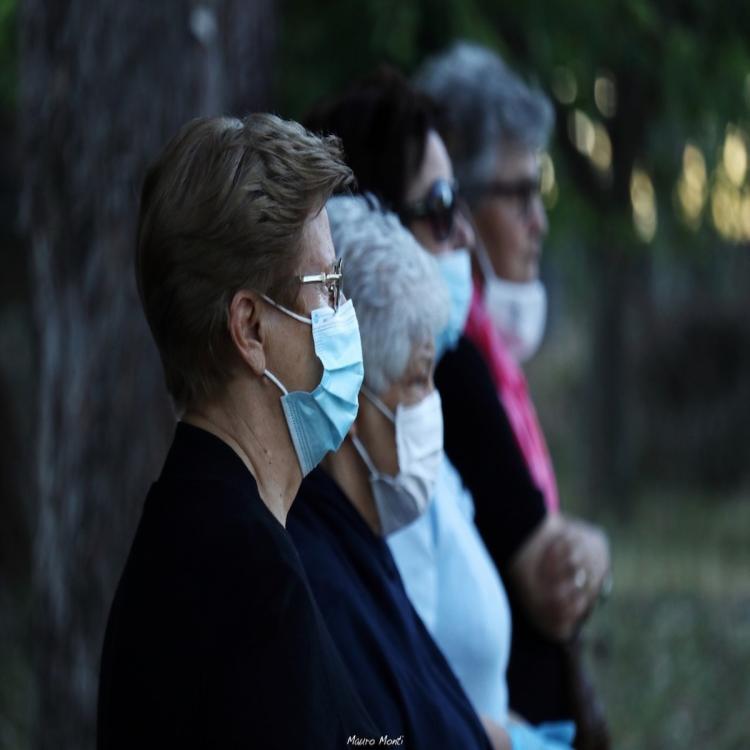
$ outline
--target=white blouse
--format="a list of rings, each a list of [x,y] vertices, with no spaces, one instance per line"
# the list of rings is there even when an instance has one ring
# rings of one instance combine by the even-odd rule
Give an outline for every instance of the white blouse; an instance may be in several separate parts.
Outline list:
[[[506,673],[510,646],[511,624],[508,600],[498,572],[474,524],[474,504],[457,471],[445,456],[441,469],[433,499],[426,513],[411,525],[387,537],[388,543],[412,603],[458,678],[478,714],[487,716],[504,726],[507,720],[508,700]]]

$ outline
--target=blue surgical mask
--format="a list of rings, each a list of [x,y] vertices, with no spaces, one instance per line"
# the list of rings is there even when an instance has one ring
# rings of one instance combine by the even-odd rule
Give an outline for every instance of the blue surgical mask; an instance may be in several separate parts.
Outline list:
[[[355,419],[358,411],[358,396],[364,374],[363,358],[358,323],[352,301],[348,300],[335,311],[327,306],[312,311],[310,319],[296,314],[264,296],[267,302],[291,317],[311,326],[315,352],[325,369],[320,383],[312,392],[296,391],[290,393],[277,377],[267,370],[263,373],[282,391],[282,407],[301,469],[303,477],[313,470],[328,452],[339,448]]]
[[[435,362],[438,362],[446,350],[455,348],[464,329],[468,315],[472,294],[471,260],[468,250],[460,249],[436,256],[442,277],[448,289],[450,301],[450,312],[448,322],[438,335],[435,344]]]

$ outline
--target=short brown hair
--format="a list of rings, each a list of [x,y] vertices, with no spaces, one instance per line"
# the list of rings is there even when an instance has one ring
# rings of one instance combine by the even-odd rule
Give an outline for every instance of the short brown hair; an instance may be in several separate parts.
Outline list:
[[[142,191],[136,255],[137,283],[145,314],[161,355],[168,389],[179,409],[213,396],[231,374],[234,354],[228,332],[228,309],[235,292],[248,287],[290,305],[299,289],[291,284],[305,222],[320,211],[332,193],[352,183],[351,171],[344,165],[338,139],[316,137],[298,124],[269,114],[253,114],[242,120],[231,118],[202,118],[191,121],[179,131],[147,173]]]

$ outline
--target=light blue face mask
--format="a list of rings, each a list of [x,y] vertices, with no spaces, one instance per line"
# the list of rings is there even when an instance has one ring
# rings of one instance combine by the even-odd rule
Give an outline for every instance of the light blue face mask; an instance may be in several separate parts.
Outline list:
[[[351,299],[347,301],[335,312],[330,306],[313,310],[309,318],[296,314],[263,295],[267,302],[291,317],[311,326],[315,352],[325,369],[320,383],[312,392],[296,391],[290,393],[275,375],[266,369],[264,373],[284,394],[281,399],[286,421],[304,478],[328,453],[339,448],[355,419],[358,411],[358,394],[364,378],[363,358],[357,318]]]
[[[464,329],[468,315],[472,294],[471,260],[468,250],[461,249],[444,253],[436,256],[442,277],[448,289],[450,300],[450,313],[448,322],[438,335],[435,344],[435,362],[438,362],[446,350],[455,348]]]

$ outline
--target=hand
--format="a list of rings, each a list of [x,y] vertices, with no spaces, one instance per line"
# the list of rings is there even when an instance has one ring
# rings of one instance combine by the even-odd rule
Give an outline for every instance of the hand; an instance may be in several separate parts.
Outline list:
[[[556,640],[565,640],[571,637],[580,622],[591,609],[609,569],[609,553],[607,540],[602,531],[583,521],[567,519],[556,514],[548,516],[517,555],[511,566],[511,575],[532,620],[545,635]]]
[[[576,535],[570,524],[566,523],[552,535],[542,550],[538,560],[533,584],[536,588],[539,599],[538,607],[546,630],[558,639],[566,639],[572,635],[578,622],[582,619],[589,606],[588,573],[584,563],[584,556],[577,543]]]
[[[610,562],[609,543],[606,535],[600,528],[579,519],[569,519],[568,524],[573,535],[573,543],[579,554],[578,562],[585,574],[585,579],[579,578],[579,584],[583,579],[583,584],[589,594],[589,608],[594,604],[610,571]]]

